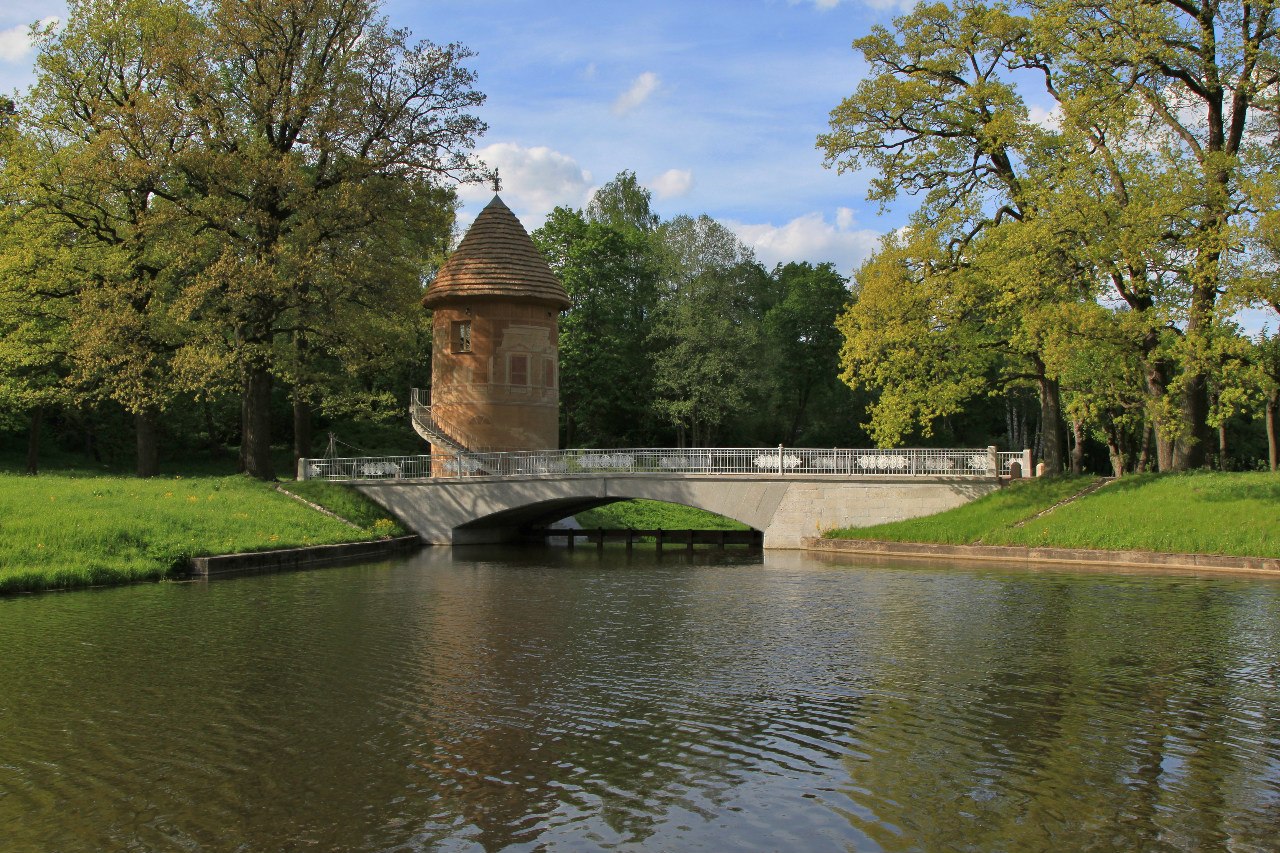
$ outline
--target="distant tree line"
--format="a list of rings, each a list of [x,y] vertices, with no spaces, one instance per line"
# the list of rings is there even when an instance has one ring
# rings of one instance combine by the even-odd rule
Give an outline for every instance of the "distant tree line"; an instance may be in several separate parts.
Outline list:
[[[854,93],[832,111],[830,131],[818,138],[831,166],[871,172],[870,198],[887,204],[906,194],[919,201],[909,227],[886,237],[878,253],[856,273],[854,307],[841,317],[843,378],[873,395],[867,423],[873,438],[884,446],[928,436],[945,419],[1024,387],[1038,399],[1042,454],[1050,471],[1082,469],[1090,443],[1105,446],[1111,472],[1184,469],[1229,462],[1228,425],[1262,416],[1274,471],[1280,423],[1280,343],[1274,334],[1247,335],[1230,319],[1246,305],[1280,312],[1280,147],[1277,120],[1280,103],[1280,12],[1272,0],[1033,0],[1017,4],[960,1],[919,5],[910,13],[854,42],[870,70]]]
[[[532,237],[568,290],[573,305],[562,318],[560,346],[562,443],[566,446],[617,446],[846,445],[866,440],[859,426],[864,407],[860,397],[838,380],[838,361],[841,339],[834,322],[851,302],[846,280],[828,263],[792,262],[766,270],[730,229],[708,217],[680,216],[664,221],[651,209],[651,194],[626,170],[598,191],[584,211],[557,207]]]
[[[0,109],[0,425],[26,425],[29,471],[36,471],[42,427],[51,414],[93,443],[96,423],[118,424],[117,411],[133,422],[138,475],[156,474],[159,428],[169,418],[189,426],[200,411],[210,443],[239,441],[241,469],[257,477],[271,478],[272,408],[283,392],[292,407],[295,455],[310,455],[313,413],[374,415],[401,408],[406,371],[428,361],[429,334],[418,302],[427,274],[445,252],[453,232],[456,182],[484,177],[469,154],[484,126],[471,112],[481,103],[463,46],[411,43],[408,32],[390,27],[372,0],[72,0],[66,22],[38,31],[37,83],[27,96]],[[230,409],[239,417],[230,430],[214,425]]]

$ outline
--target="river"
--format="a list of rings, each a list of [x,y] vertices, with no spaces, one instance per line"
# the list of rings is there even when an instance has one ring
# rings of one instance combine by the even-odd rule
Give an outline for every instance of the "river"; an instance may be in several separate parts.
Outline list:
[[[753,850],[1196,851],[1280,850],[1280,579],[1027,571],[940,565],[841,564],[798,554],[676,553],[435,548],[396,562],[196,584],[172,583],[0,599],[0,850],[11,851]]]

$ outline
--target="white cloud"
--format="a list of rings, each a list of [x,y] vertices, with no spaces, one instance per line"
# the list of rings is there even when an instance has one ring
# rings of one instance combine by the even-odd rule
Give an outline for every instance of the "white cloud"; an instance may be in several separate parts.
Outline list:
[[[1055,131],[1060,130],[1062,115],[1060,108],[1056,104],[1050,111],[1034,105],[1028,109],[1028,120],[1046,130]]]
[[[17,63],[26,59],[34,48],[30,25],[23,24],[0,30],[0,61]],[[58,23],[59,19],[55,17],[47,17],[39,21],[40,27]]]
[[[670,169],[648,183],[658,199],[674,198],[686,195],[692,189],[694,182],[692,170]]]
[[[841,274],[848,276],[872,253],[878,248],[881,234],[871,229],[857,228],[854,211],[843,207],[837,210],[834,223],[828,221],[823,213],[814,212],[798,217],[783,225],[740,223],[726,220],[726,225],[754,250],[758,259],[768,268],[780,263],[807,261],[813,263],[832,262]]]
[[[545,146],[526,147],[513,143],[495,143],[475,152],[485,163],[499,171],[503,201],[519,216],[528,231],[540,225],[550,211],[558,205],[580,207],[585,204],[593,188],[591,175],[571,157]],[[467,209],[474,215],[494,195],[491,186],[468,185],[461,188],[459,193]]]
[[[643,104],[657,89],[661,83],[657,74],[651,71],[646,71],[638,76],[627,91],[620,95],[613,105],[612,112],[616,115],[622,115],[631,111]]]

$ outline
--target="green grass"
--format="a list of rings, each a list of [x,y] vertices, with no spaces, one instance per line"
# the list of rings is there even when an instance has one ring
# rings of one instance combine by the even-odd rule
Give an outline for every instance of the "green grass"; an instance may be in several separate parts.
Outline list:
[[[1235,473],[1198,472],[1182,474],[1150,475],[1122,479],[1089,496],[1018,528],[994,529],[983,541],[993,544],[1089,548],[1266,557],[1280,557],[1280,476],[1265,472]]]
[[[1005,488],[959,507],[935,515],[863,528],[846,528],[829,531],[827,537],[952,544],[970,544],[983,540],[989,532],[1025,519],[1086,488],[1095,479],[1088,477],[1061,477],[1015,481]]]
[[[334,508],[339,514],[351,511],[357,524],[368,524],[363,534],[274,490],[271,485],[240,476],[140,480],[128,477],[59,473],[32,477],[0,473],[0,593],[161,579],[184,571],[188,557],[365,540],[393,532],[366,511],[356,512],[345,502]]]
[[[830,531],[829,537],[952,544],[993,544],[1269,557],[1280,557],[1280,476],[1264,472],[1242,473],[1194,472],[1126,477],[1020,527],[1013,526],[1088,485],[1089,478],[1057,478],[1023,481],[959,508],[928,517],[872,527]]]
[[[609,529],[663,529],[748,530],[750,526],[711,512],[682,505],[650,500],[638,499],[618,502],[579,513],[575,517],[584,529],[604,528]]]
[[[372,533],[385,536],[401,536],[409,533],[385,509],[353,488],[342,484],[318,480],[279,483],[280,487],[289,492],[321,506]]]

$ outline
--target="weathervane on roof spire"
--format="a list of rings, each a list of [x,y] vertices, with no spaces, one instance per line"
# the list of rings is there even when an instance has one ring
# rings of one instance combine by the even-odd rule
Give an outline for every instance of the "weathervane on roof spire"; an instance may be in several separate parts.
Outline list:
[[[493,177],[492,184],[495,194],[500,192],[501,184],[499,171],[496,167],[493,172]]]

